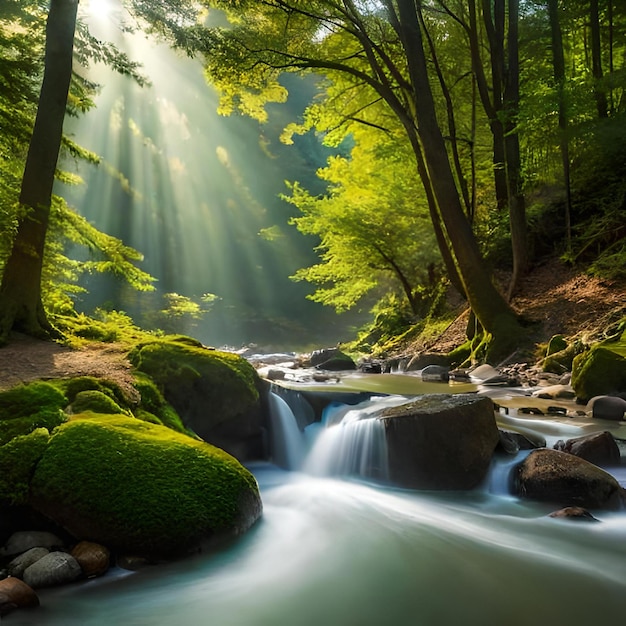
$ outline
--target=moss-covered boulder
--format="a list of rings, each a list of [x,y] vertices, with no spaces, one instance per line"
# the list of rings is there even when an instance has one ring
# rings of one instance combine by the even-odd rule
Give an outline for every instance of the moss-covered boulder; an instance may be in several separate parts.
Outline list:
[[[256,371],[248,361],[235,354],[205,348],[185,338],[170,338],[141,344],[131,351],[128,358],[138,371],[147,374],[155,383],[167,402],[172,405],[186,426],[206,441],[221,447],[241,460],[264,457],[264,429],[261,411],[259,391],[261,384]]]
[[[0,445],[6,444],[17,436],[26,435],[38,428],[44,428],[50,431],[65,421],[66,417],[63,410],[68,404],[67,398],[63,392],[50,383],[37,381],[26,385],[20,385],[0,393]]]
[[[579,401],[586,402],[596,396],[613,394],[617,392],[626,392],[626,357],[606,345],[600,344],[574,358],[571,383]]]
[[[118,551],[151,557],[171,557],[194,549],[212,537],[243,532],[251,526],[261,514],[262,506],[255,479],[236,459],[219,449],[166,428],[122,415],[106,416],[86,413],[62,425],[53,433],[32,476],[29,502],[31,506],[65,528],[78,539],[96,542]]]

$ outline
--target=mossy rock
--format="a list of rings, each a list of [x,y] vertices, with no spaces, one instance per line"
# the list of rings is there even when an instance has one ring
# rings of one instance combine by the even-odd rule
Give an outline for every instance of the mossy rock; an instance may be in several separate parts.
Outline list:
[[[17,436],[26,435],[38,428],[44,428],[51,431],[57,426],[65,421],[66,417],[63,410],[68,404],[67,399],[63,392],[50,383],[38,381],[25,385],[20,385],[0,393],[0,445],[4,445]]]
[[[84,414],[59,427],[51,437],[32,478],[30,503],[34,508],[65,528],[77,538],[97,542],[117,551],[150,557],[176,556],[195,548],[211,537],[246,531],[260,515],[262,507],[255,479],[239,462],[222,450],[164,427],[124,416],[107,416]]]
[[[608,395],[618,392],[626,392],[626,358],[617,352],[610,349],[604,345],[598,345],[575,357],[573,363],[571,384],[579,401],[586,402],[593,397],[601,395]]]
[[[15,505],[21,505],[26,504],[29,495],[31,478],[36,465],[42,456],[47,446],[50,436],[46,428],[38,428],[28,434],[17,436],[10,441],[0,447],[0,502]]]
[[[72,413],[81,413],[87,411],[103,414],[118,414],[123,412],[121,408],[112,398],[98,390],[85,390],[77,393],[75,398],[71,405]]]
[[[542,363],[542,368],[544,372],[559,374],[571,371],[573,366],[573,359],[579,354],[585,350],[584,343],[577,341],[567,346],[564,350],[551,353],[548,347],[548,354]]]
[[[549,340],[546,352],[546,357],[562,351],[566,349],[568,345],[567,342],[562,335],[555,335]]]
[[[184,425],[180,417],[173,407],[166,401],[156,384],[150,377],[140,372],[136,372],[134,386],[141,396],[140,407],[133,412],[137,418],[154,423],[159,423],[168,427],[178,432],[192,434]]]
[[[86,391],[97,391],[109,397],[113,400],[120,406],[126,406],[131,402],[117,384],[111,381],[91,376],[81,376],[68,379],[61,379],[53,383],[57,386],[64,392],[68,399],[69,403],[73,403],[78,393]]]
[[[154,381],[167,402],[172,405],[186,426],[207,440],[207,434],[218,425],[259,411],[259,378],[251,364],[238,355],[205,348],[180,338],[162,340],[141,344],[131,351],[128,358],[138,371],[145,373]],[[160,413],[145,407],[163,420]]]

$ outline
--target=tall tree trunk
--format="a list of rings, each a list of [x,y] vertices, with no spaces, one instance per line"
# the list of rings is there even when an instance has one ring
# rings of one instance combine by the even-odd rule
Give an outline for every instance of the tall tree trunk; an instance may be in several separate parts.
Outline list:
[[[603,77],[599,15],[598,0],[590,0],[590,19],[591,41],[592,71],[595,82],[594,87],[594,92],[598,117],[603,118],[608,117],[608,108],[606,92],[600,83]]]
[[[571,252],[571,193],[568,124],[565,96],[565,63],[562,39],[562,34],[559,15],[558,0],[547,0],[552,40],[552,51],[554,75],[558,98],[558,117],[560,144],[565,192],[565,221],[567,248],[567,253]]]
[[[401,26],[400,37],[407,56],[409,73],[414,93],[416,116],[420,141],[438,209],[449,240],[470,305],[484,329],[496,339],[503,340],[503,328],[516,326],[515,315],[500,292],[496,289],[486,268],[470,225],[462,206],[442,134],[437,121],[434,100],[429,81],[426,60],[415,0],[397,0],[399,22]]]
[[[11,253],[5,266],[0,287],[0,340],[5,340],[12,328],[37,336],[49,336],[53,331],[44,310],[41,298],[41,282],[43,258],[56,167],[62,136],[63,124],[72,72],[73,46],[77,12],[78,0],[51,0],[46,29],[45,64],[43,80],[35,123],[27,157],[21,188],[20,199],[26,210],[19,222]]]
[[[527,230],[525,200],[523,192],[519,137],[516,127],[519,107],[519,44],[518,28],[519,18],[519,0],[508,0],[508,70],[506,78],[504,94],[505,126],[505,143],[507,167],[507,178],[509,190],[509,213],[513,258],[513,273],[509,287],[508,297],[511,298],[517,287],[520,279],[527,270],[529,256],[527,246]]]

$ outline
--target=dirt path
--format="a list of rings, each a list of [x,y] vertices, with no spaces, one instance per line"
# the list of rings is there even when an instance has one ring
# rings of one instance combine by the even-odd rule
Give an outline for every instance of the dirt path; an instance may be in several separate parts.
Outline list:
[[[126,358],[125,353],[119,345],[95,342],[82,349],[74,350],[50,341],[37,340],[14,332],[8,344],[0,349],[0,391],[19,384],[39,379],[80,376],[85,375],[105,378],[116,382],[129,397],[134,397],[138,394],[132,385],[131,365]]]

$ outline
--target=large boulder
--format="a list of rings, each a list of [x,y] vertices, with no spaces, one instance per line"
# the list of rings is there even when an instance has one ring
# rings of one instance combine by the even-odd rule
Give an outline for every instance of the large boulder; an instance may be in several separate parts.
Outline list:
[[[161,393],[182,419],[184,425],[206,441],[220,447],[242,460],[264,457],[264,426],[262,416],[260,397],[261,382],[253,366],[239,355],[206,348],[189,338],[179,337],[170,339],[158,340],[138,345],[129,355],[130,362],[140,371],[148,375],[157,385]]]
[[[494,450],[499,442],[499,434],[495,419],[493,402],[488,398],[471,394],[427,394],[410,403],[387,409],[379,417],[384,423],[388,448],[390,479],[396,484],[410,488],[440,490],[457,490],[474,488],[484,479],[490,464]]]
[[[87,413],[68,422],[55,431],[35,470],[31,483],[30,504],[79,539],[96,542],[118,551],[153,557],[175,556],[196,548],[212,537],[242,532],[249,528],[261,514],[262,506],[255,479],[237,460],[218,448],[167,428],[124,416],[106,416]]]
[[[108,548],[99,544],[87,541],[81,541],[71,549],[71,554],[76,560],[80,566],[83,574],[86,578],[90,578],[100,576],[107,572],[110,566],[110,552]]]
[[[563,506],[575,506],[593,509],[619,509],[624,501],[624,491],[614,477],[586,460],[561,451],[546,449],[539,449],[531,452],[516,469],[515,484],[517,492],[520,496],[535,500],[557,503]]]

